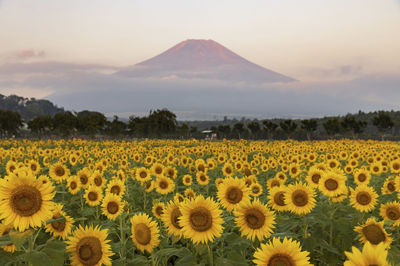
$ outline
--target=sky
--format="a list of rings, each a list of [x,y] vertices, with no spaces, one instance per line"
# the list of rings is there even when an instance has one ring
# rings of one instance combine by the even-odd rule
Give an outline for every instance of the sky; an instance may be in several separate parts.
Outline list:
[[[109,0],[84,1],[80,0],[0,0],[0,93],[7,94],[15,93],[36,97],[46,97],[62,89],[53,87],[49,82],[39,87],[34,81],[40,73],[31,69],[37,67],[31,63],[57,62],[58,74],[85,71],[111,72],[118,67],[133,65],[156,55],[186,39],[212,39],[252,62],[296,79],[306,84],[331,84],[325,90],[332,90],[331,85],[372,76],[390,76],[391,82],[393,77],[400,77],[400,0],[286,0],[276,1],[254,0],[220,0],[216,1],[174,0],[169,1]]]

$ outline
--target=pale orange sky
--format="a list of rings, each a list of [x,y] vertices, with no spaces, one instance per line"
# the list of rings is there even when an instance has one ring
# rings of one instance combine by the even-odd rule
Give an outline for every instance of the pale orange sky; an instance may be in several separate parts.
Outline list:
[[[322,1],[318,0],[246,1],[218,0],[193,1],[188,0],[156,1],[123,0],[113,1],[100,0],[92,1],[70,0],[66,1],[42,0],[0,0],[0,64],[14,62],[48,60],[123,66],[132,65],[156,55],[185,39],[213,39],[240,55],[253,62],[281,73],[303,80],[338,80],[356,77],[361,74],[378,73],[400,74],[400,0],[348,0]]]

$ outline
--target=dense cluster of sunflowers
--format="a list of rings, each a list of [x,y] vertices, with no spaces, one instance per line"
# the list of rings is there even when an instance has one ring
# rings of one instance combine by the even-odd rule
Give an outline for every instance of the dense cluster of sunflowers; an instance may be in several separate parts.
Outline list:
[[[2,265],[112,265],[287,265],[400,265],[400,204],[398,200],[400,189],[400,145],[394,142],[356,141],[345,140],[304,142],[289,141],[230,141],[210,142],[191,140],[99,141],[77,140],[44,141],[2,140],[0,149],[1,172],[0,187],[0,260]]]

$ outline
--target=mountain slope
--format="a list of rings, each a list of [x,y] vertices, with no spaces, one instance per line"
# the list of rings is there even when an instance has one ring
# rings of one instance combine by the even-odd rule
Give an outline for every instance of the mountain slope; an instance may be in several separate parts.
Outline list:
[[[259,83],[282,82],[287,82],[294,81],[294,79],[275,72],[255,64],[238,55],[220,44],[212,40],[186,40],[158,55],[145,61],[117,72],[116,75],[127,77],[143,77],[172,78],[176,77],[183,78],[191,78],[211,80],[219,80],[231,82],[254,82]]]

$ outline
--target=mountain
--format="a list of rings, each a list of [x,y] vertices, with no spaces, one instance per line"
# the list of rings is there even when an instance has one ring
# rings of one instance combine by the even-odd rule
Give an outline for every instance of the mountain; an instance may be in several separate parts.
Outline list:
[[[191,39],[179,43],[166,51],[154,57],[130,67],[125,68],[114,74],[122,77],[169,78],[181,78],[192,79],[219,80],[231,82],[268,83],[277,82],[289,82],[294,81],[294,79],[284,75],[275,72],[253,63],[240,56],[218,43],[212,40],[195,40]]]
[[[48,115],[52,116],[57,113],[64,112],[64,109],[58,107],[51,102],[44,99],[26,98],[14,95],[6,96],[0,94],[0,109],[5,110],[11,110],[19,113],[24,120],[28,121],[36,117],[41,116]]]

